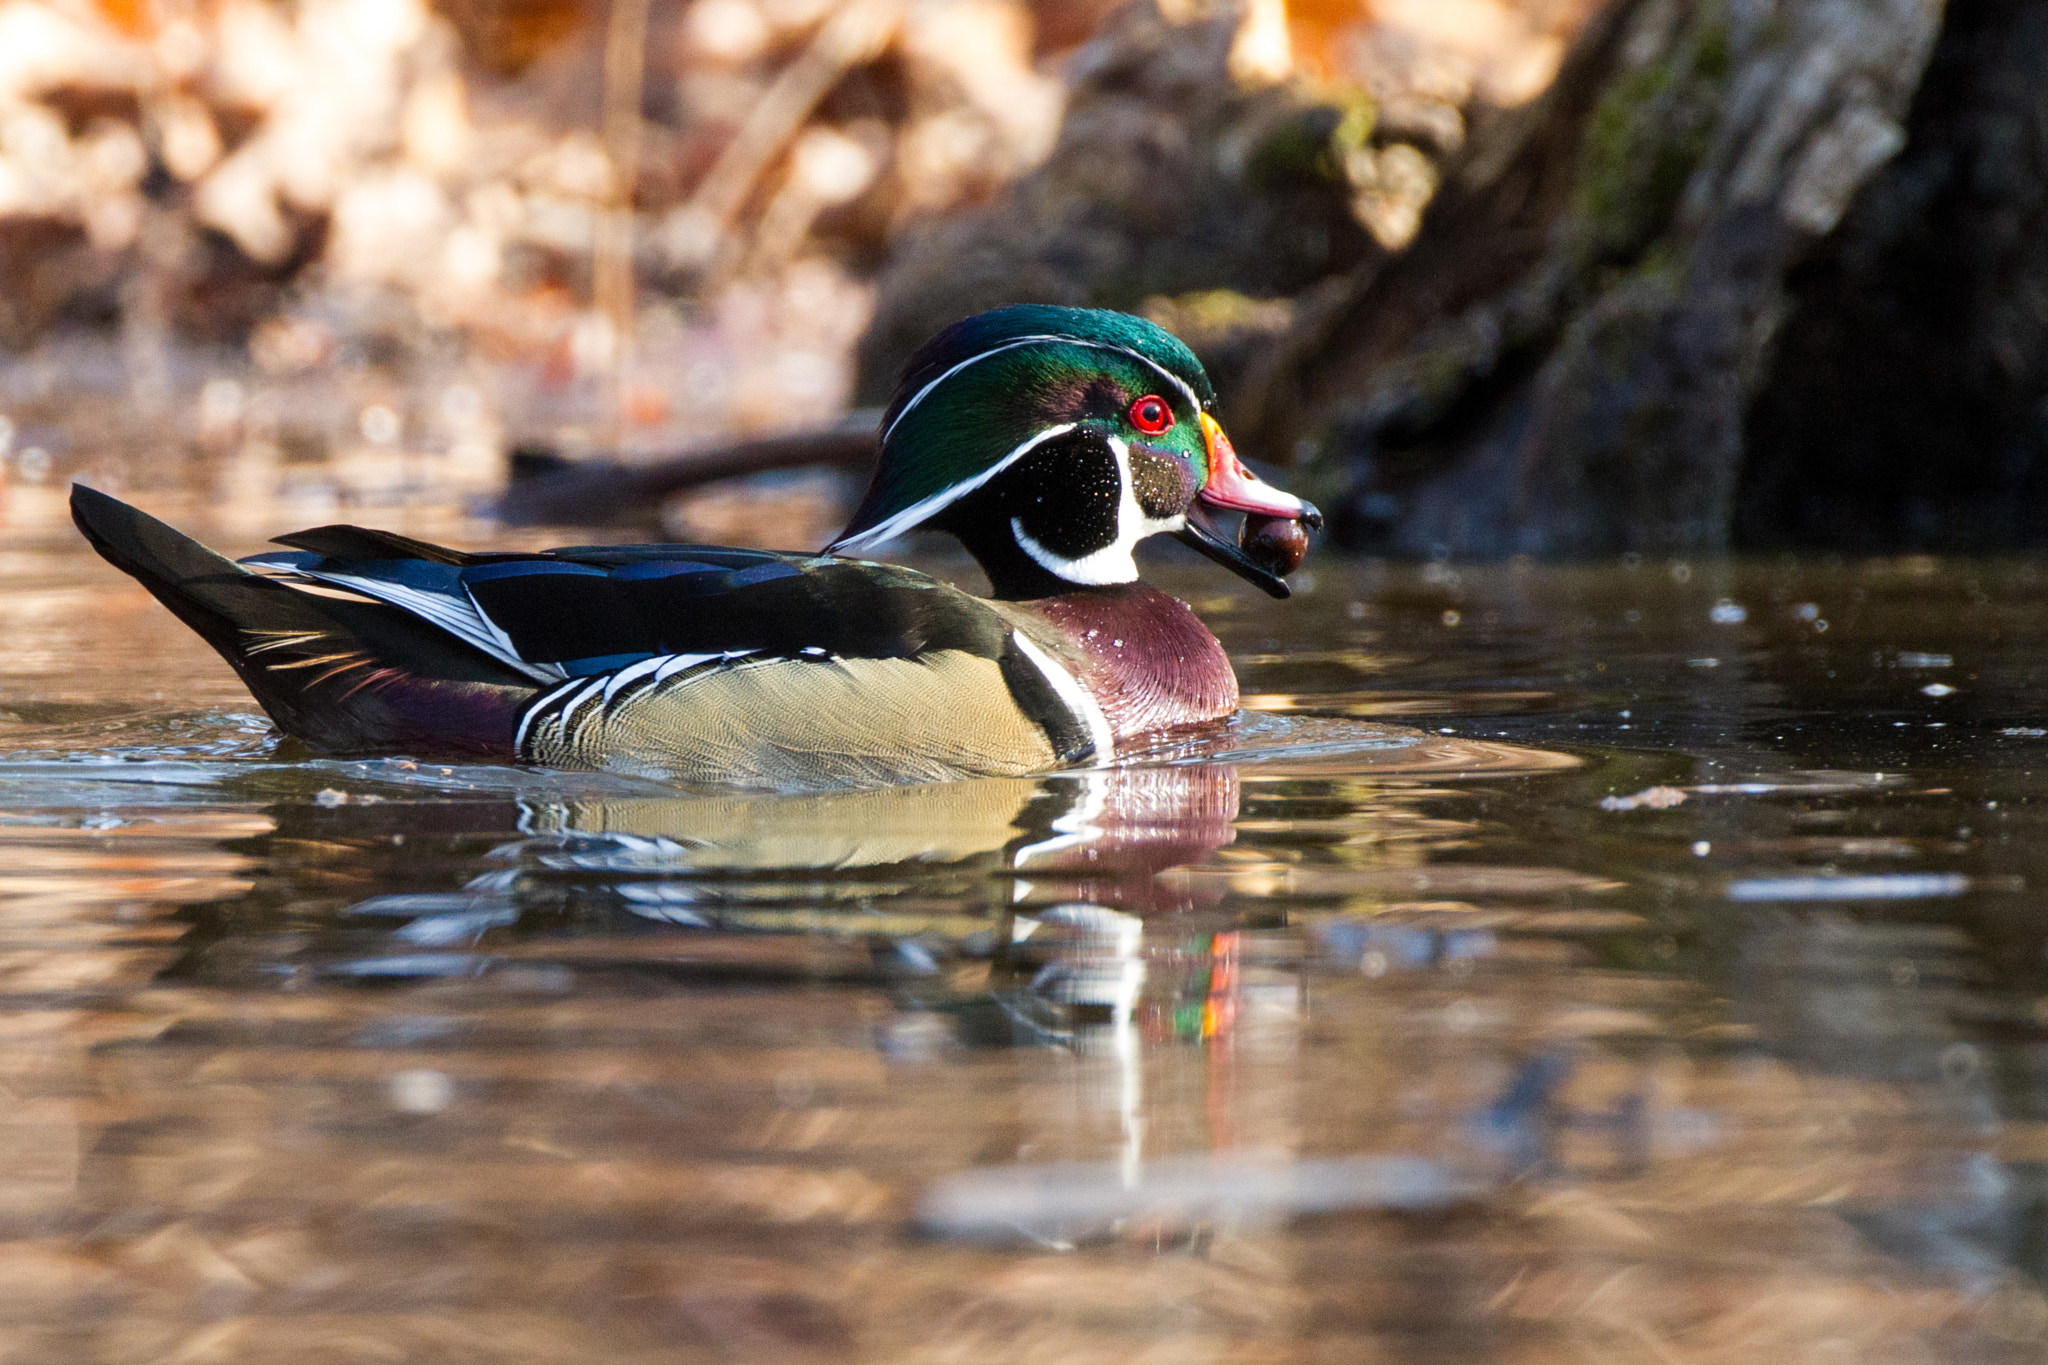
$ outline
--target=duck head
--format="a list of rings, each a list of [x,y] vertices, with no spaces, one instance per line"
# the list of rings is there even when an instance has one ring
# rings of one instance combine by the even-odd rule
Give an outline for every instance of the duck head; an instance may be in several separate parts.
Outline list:
[[[1219,532],[1210,513],[1227,509],[1321,527],[1315,507],[1258,479],[1242,466],[1212,411],[1216,397],[1200,362],[1177,338],[1144,319],[1114,312],[1043,306],[1017,306],[980,314],[948,327],[913,356],[882,421],[880,457],[874,479],[846,531],[827,550],[833,554],[866,549],[920,526],[951,532],[976,557],[1000,598],[1027,599],[1136,580],[1133,548],[1147,536],[1170,533],[1279,598],[1289,595],[1285,580]]]

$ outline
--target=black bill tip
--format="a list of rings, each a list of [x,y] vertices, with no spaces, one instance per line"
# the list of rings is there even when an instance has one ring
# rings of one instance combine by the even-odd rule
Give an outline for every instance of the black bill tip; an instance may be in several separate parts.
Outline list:
[[[1188,508],[1185,527],[1173,533],[1174,538],[1236,573],[1277,600],[1291,597],[1291,589],[1285,579],[1251,558],[1234,542],[1220,533],[1198,502]],[[1305,524],[1320,525],[1320,515],[1316,513],[1316,522],[1309,523],[1303,518]]]

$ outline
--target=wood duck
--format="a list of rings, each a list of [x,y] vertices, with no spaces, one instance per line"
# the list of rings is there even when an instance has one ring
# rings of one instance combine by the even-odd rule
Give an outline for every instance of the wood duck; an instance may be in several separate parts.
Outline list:
[[[949,327],[913,356],[881,424],[879,467],[848,528],[819,555],[685,545],[571,547],[536,553],[464,553],[374,529],[331,525],[276,538],[290,549],[232,562],[134,508],[82,486],[72,489],[73,519],[102,556],[141,582],[228,660],[282,731],[324,751],[462,754],[695,782],[802,789],[1031,772],[1109,762],[1145,736],[1219,723],[1238,708],[1238,685],[1222,648],[1187,605],[1140,582],[1132,551],[1141,538],[1169,532],[1280,597],[1285,580],[1217,530],[1212,508],[1319,527],[1317,510],[1246,472],[1212,413],[1215,395],[1197,358],[1171,334],[1135,316],[1028,305],[984,313]],[[993,595],[980,599],[907,568],[843,557],[920,527],[953,533],[986,571]]]

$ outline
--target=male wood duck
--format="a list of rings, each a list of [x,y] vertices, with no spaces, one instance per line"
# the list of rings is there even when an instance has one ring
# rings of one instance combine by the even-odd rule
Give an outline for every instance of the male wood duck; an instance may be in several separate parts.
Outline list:
[[[1285,580],[1217,531],[1209,508],[1316,528],[1316,509],[1246,472],[1211,412],[1215,397],[1200,363],[1178,339],[1142,319],[1110,312],[1027,305],[981,314],[946,329],[912,358],[882,423],[877,473],[845,532],[819,555],[684,545],[577,547],[534,553],[463,553],[378,530],[332,525],[276,538],[291,550],[231,562],[138,510],[82,486],[71,493],[75,521],[102,556],[140,581],[229,661],[282,731],[326,751],[460,754],[719,784],[813,788],[1031,772],[1111,761],[1143,736],[1217,723],[1237,710],[1238,684],[1220,645],[1185,604],[1140,582],[1132,550],[1143,537],[1169,532],[1280,597]],[[985,569],[993,594],[982,600],[906,568],[842,557],[923,526],[953,533]]]

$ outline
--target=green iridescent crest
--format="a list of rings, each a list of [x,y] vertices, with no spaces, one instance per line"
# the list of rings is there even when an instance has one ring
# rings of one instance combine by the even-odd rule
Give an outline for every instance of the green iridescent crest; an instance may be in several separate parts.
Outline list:
[[[873,545],[907,531],[992,479],[1040,443],[1079,428],[1188,462],[1195,488],[1207,477],[1207,451],[1197,415],[1213,406],[1214,393],[1199,362],[1179,339],[1139,317],[1097,310],[1020,306],[978,315],[949,328],[913,356],[883,421],[880,465],[864,500],[834,550]],[[1164,399],[1173,418],[1166,430],[1149,433],[1132,422],[1131,406],[1146,395]]]

